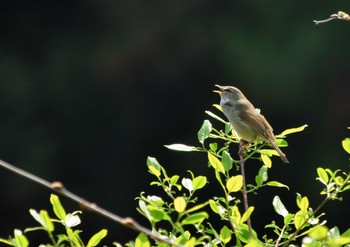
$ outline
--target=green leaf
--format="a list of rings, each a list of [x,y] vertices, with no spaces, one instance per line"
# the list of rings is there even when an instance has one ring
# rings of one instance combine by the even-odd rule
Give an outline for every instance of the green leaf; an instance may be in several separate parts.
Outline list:
[[[147,205],[147,208],[149,212],[149,216],[150,216],[152,221],[158,222],[164,219],[165,217],[165,213],[161,208],[150,205]]]
[[[285,136],[290,134],[300,132],[302,131],[307,127],[309,126],[305,124],[305,125],[295,128],[291,128],[286,130],[282,132],[279,136]]]
[[[212,126],[209,120],[204,120],[204,121],[199,131],[198,132],[197,137],[198,135],[198,139],[201,144],[204,144],[205,139],[207,139],[212,130]]]
[[[221,211],[223,211],[219,209],[221,208],[222,210],[222,206],[217,202],[211,199],[209,201],[209,205],[213,212],[218,214],[221,215]]]
[[[70,228],[66,228],[67,234],[69,238],[70,242],[73,242],[73,246],[83,246],[81,238],[80,239],[79,233],[82,232],[78,230],[74,231]]]
[[[170,184],[173,185],[175,185],[177,182],[179,178],[179,175],[173,175],[170,180]]]
[[[221,118],[215,114],[209,111],[205,111],[205,113],[209,115],[211,117],[225,124],[226,123],[228,122],[225,121]],[[213,105],[214,107],[218,105]],[[218,107],[217,109],[219,109]]]
[[[272,202],[274,208],[276,212],[277,213],[282,216],[285,217],[288,215],[288,212],[284,205],[278,196],[275,196],[273,200],[273,204]]]
[[[150,173],[158,177],[161,175],[161,166],[158,162],[156,158],[148,156],[147,159],[147,165]]]
[[[327,185],[329,181],[329,179],[327,173],[323,168],[319,167],[318,169],[317,167],[317,173],[319,177],[318,178],[323,184]]]
[[[288,147],[288,142],[284,139],[276,139],[275,143],[276,141],[277,146],[282,147]],[[276,152],[277,154],[277,151]]]
[[[299,207],[302,211],[306,212],[308,211],[309,203],[308,199],[305,195],[305,197],[303,197],[300,203]]]
[[[183,144],[172,144],[168,145],[163,145],[167,148],[171,150],[177,151],[190,152],[195,151],[199,151],[199,149],[197,147],[185,145]]]
[[[261,177],[263,181],[264,182],[268,180],[268,168],[266,166],[262,166],[259,170],[258,175],[261,176]]]
[[[226,244],[229,242],[230,242],[231,238],[231,233],[228,227],[226,226],[225,226],[221,228],[220,232],[220,236],[221,238],[223,243]]]
[[[185,211],[186,206],[186,204],[187,206],[186,201],[184,197],[177,197],[176,199],[175,197],[174,203],[174,207],[177,212],[182,213],[184,211]]]
[[[200,212],[193,214],[187,217],[181,222],[184,225],[186,225],[191,224],[189,225],[201,223],[203,220],[208,218],[210,216],[205,212]]]
[[[262,154],[264,154],[270,157],[274,155],[278,156],[278,154],[276,150],[272,149],[262,149],[258,151]]]
[[[283,187],[288,189],[289,191],[289,187],[288,186],[281,183],[277,181],[269,181],[271,182],[267,182],[268,187],[269,186],[276,187]]]
[[[293,214],[288,213],[284,218],[284,224],[287,225],[290,223],[294,216]]]
[[[98,245],[102,239],[106,237],[108,231],[105,229],[100,230],[98,233],[97,233],[92,236],[88,242],[87,247],[93,247]]]
[[[192,182],[193,189],[196,190],[203,188],[206,184],[207,182],[207,178],[204,176],[198,176],[194,178]]]
[[[212,151],[215,152],[217,151],[218,144],[216,143],[210,143],[209,146]]]
[[[237,225],[241,224],[241,213],[240,213],[238,208],[235,204],[232,208],[232,210],[231,215],[234,221]]]
[[[266,167],[271,168],[272,166],[272,162],[270,158],[268,158],[270,157],[264,154],[261,154],[261,158],[263,162]]]
[[[350,228],[348,229],[342,234],[341,234],[340,238],[336,239],[336,243],[340,245],[341,246],[348,244],[350,244]]]
[[[220,160],[209,152],[208,153],[208,158],[209,162],[214,169],[217,170],[222,173],[225,173],[225,169],[224,169],[223,165]]]
[[[222,163],[224,167],[225,171],[230,171],[232,167],[233,163],[233,160],[230,155],[225,149],[222,154]]]
[[[346,138],[342,141],[342,145],[345,151],[350,154],[350,138]]]
[[[344,183],[344,178],[340,176],[338,176],[334,179],[335,183],[339,186],[342,186]]]
[[[300,209],[300,206],[302,198],[301,194],[297,193],[295,194],[297,195],[296,200],[297,205]]]
[[[261,176],[257,175],[256,177],[255,175],[255,181],[257,186],[261,186],[263,183],[263,178]]]
[[[39,214],[40,214],[40,216],[44,223],[44,225],[43,225],[46,231],[51,232],[55,231],[54,230],[54,225],[47,211],[45,210],[41,210]]]
[[[243,185],[243,179],[242,175],[236,175],[238,176],[233,176],[227,180],[226,185],[227,190],[228,188],[228,192],[236,192],[240,191]]]
[[[65,221],[66,217],[66,213],[57,195],[51,194],[50,199],[50,201],[53,207],[53,210],[55,214],[60,220]]]
[[[251,206],[246,210],[248,211],[245,211],[241,219],[241,223],[243,223],[248,220],[248,219],[254,210],[254,208],[255,207]]]
[[[25,247],[29,246],[29,242],[27,238],[23,235],[22,231],[21,231],[17,229],[15,229],[14,232],[14,237],[16,242],[16,246],[21,247]]]
[[[306,221],[307,219],[307,214],[302,210],[298,211],[294,216],[294,223],[295,227],[297,230],[301,229],[301,228]]]
[[[145,233],[140,233],[135,240],[135,246],[133,247],[150,247],[151,245],[147,235],[143,234]]]
[[[1,238],[0,237],[0,241],[1,243],[5,243],[5,244],[13,246],[13,242],[12,241]]]
[[[185,213],[188,214],[198,210],[204,207],[209,203],[207,202],[203,202],[205,203],[197,204],[193,207],[186,210]]]
[[[308,234],[309,237],[317,240],[321,240],[327,238],[328,228],[322,225],[318,225],[310,229],[310,230]]]

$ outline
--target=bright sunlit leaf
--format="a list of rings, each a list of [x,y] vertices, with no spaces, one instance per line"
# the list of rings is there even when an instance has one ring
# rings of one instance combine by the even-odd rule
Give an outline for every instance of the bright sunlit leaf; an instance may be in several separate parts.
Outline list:
[[[302,131],[307,127],[309,126],[306,124],[305,125],[295,128],[291,128],[284,131],[279,135],[277,136],[285,136],[290,134],[300,132]]]
[[[198,151],[198,148],[193,146],[183,145],[185,144],[172,144],[168,145],[163,145],[167,148],[171,150],[177,151],[190,152],[194,151]]]
[[[236,175],[238,176],[234,176],[227,180],[226,185],[226,189],[227,187],[228,192],[236,192],[240,191],[243,185],[243,179],[242,175]]]
[[[342,145],[345,151],[350,154],[350,138],[346,138],[342,141]]]
[[[225,170],[223,165],[220,160],[209,152],[208,153],[208,159],[213,168],[217,170],[222,173],[225,173]]]
[[[271,168],[272,166],[272,162],[269,156],[265,154],[261,153],[261,158],[263,162],[266,167]]]

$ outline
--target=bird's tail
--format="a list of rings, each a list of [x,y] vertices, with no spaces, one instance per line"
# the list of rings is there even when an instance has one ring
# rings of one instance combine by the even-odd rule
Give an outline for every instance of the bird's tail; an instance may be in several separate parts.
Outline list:
[[[286,156],[280,149],[277,145],[275,141],[272,141],[270,142],[273,147],[277,152],[284,163],[289,163],[288,158],[287,160]]]

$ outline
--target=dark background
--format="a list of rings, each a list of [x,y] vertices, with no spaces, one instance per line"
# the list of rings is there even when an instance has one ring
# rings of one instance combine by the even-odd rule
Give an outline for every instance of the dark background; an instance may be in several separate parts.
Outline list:
[[[309,196],[313,209],[323,200],[319,193],[322,187],[315,179],[317,167],[321,166],[348,171],[348,155],[342,150],[341,140],[348,136],[349,117],[349,54],[350,22],[335,21],[317,26],[313,24],[312,19],[323,19],[340,10],[349,11],[349,3],[329,1],[184,1],[110,1],[106,0],[70,1],[55,1],[8,1],[0,8],[0,114],[0,158],[51,181],[59,180],[72,191],[122,216],[130,216],[148,225],[136,211],[137,201],[133,200],[142,191],[163,196],[149,186],[153,178],[147,171],[146,156],[155,156],[171,174],[185,174],[190,169],[197,175],[212,176],[204,154],[172,152],[164,148],[163,144],[180,143],[197,145],[197,132],[206,116],[205,110],[215,111],[211,105],[219,102],[219,96],[212,92],[215,83],[238,86],[256,106],[260,108],[278,134],[285,129],[306,124],[310,125],[305,131],[288,137],[289,147],[283,150],[292,164],[286,166],[277,158],[273,158],[274,165],[270,172],[270,178],[290,185],[291,190],[278,189],[264,190],[250,200],[258,207],[252,220],[258,231],[271,221],[272,199],[277,193],[292,213],[295,209],[295,192]],[[5,237],[13,233],[14,229],[37,225],[28,213],[29,208],[50,209],[49,197],[50,191],[3,169],[0,174],[1,188],[0,212],[1,216],[0,236]],[[134,232],[86,211],[82,216],[84,232],[87,236],[105,227],[109,228],[109,240],[124,242],[135,236]],[[344,203],[330,202],[323,210],[327,212],[328,226],[339,225],[342,232],[347,229],[345,213],[349,199],[345,198]],[[78,210],[79,206],[61,198],[68,211]],[[206,192],[210,195],[216,193],[213,179]],[[254,169],[248,170],[253,178],[258,167],[253,165]],[[276,214],[274,220],[282,220]]]

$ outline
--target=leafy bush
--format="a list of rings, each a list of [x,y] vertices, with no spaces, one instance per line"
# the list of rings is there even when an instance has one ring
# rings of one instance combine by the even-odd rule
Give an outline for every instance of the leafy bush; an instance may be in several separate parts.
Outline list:
[[[274,220],[264,227],[273,231],[274,237],[261,236],[250,224],[250,218],[254,213],[256,205],[248,206],[248,195],[254,194],[265,187],[278,187],[289,190],[288,186],[278,181],[269,181],[268,173],[272,166],[272,156],[278,156],[277,152],[266,144],[257,142],[250,145],[240,146],[241,153],[239,161],[234,159],[230,156],[229,148],[232,144],[237,145],[239,141],[233,130],[231,125],[212,112],[205,112],[214,120],[223,124],[223,130],[216,129],[209,120],[205,120],[198,133],[199,147],[177,144],[165,146],[172,150],[187,152],[201,152],[207,156],[209,168],[215,175],[215,181],[208,181],[208,177],[201,175],[196,175],[194,171],[189,171],[188,177],[181,177],[177,175],[169,175],[164,167],[153,157],[147,157],[148,172],[156,178],[150,185],[162,188],[163,195],[148,195],[144,192],[139,193],[137,209],[150,223],[154,236],[141,232],[134,241],[130,241],[127,246],[145,247],[153,245],[158,246],[169,246],[162,239],[170,240],[175,246],[250,246],[287,246],[300,245],[308,247],[329,246],[350,246],[350,228],[341,234],[337,227],[327,228],[321,208],[330,200],[341,200],[340,193],[350,189],[350,174],[337,170],[333,171],[327,168],[317,168],[317,179],[324,187],[320,193],[324,196],[324,200],[317,207],[312,207],[309,203],[308,197],[296,193],[296,205],[298,209],[292,213],[288,211],[277,194],[271,204],[278,217],[283,217],[283,223],[279,224]],[[17,229],[13,232],[15,236],[0,240],[7,245],[24,247],[30,244],[24,233],[28,235],[30,231],[42,230],[47,232],[50,242],[40,246],[97,246],[108,232],[104,229],[92,236],[86,245],[79,236],[80,230],[71,229],[80,224],[79,211],[67,214],[56,195],[51,195],[50,199],[56,218],[51,218],[46,210],[41,210],[39,213],[31,208],[30,213],[39,224],[38,227],[28,228],[23,232]],[[244,171],[244,165],[249,160],[258,160],[262,162],[261,167],[255,177],[255,181],[247,183]],[[206,189],[209,182],[219,184],[221,191],[211,198],[199,198],[197,191]],[[287,135],[303,131],[306,125],[300,127],[286,130],[277,136],[277,144],[281,147],[289,146],[285,139]],[[350,138],[345,138],[342,143],[344,150],[350,154]],[[57,224],[64,225],[65,233],[56,233],[55,228]],[[221,225],[218,227],[212,223],[219,221]],[[128,218],[127,223],[133,223],[132,219]],[[118,243],[113,244],[117,246],[122,246]]]

